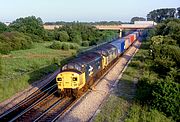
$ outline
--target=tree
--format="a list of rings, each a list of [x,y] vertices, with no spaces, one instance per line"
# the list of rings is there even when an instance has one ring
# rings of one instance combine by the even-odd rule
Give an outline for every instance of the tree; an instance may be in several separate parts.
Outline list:
[[[77,35],[73,36],[71,41],[74,43],[76,43],[80,45],[81,45],[82,41],[82,37],[80,35]]]
[[[2,33],[8,30],[8,28],[4,23],[0,22],[0,33]]]
[[[154,10],[148,13],[150,14],[147,15],[147,20],[150,21],[148,20],[154,21],[158,23],[159,23],[166,19],[171,18],[175,18],[176,9],[174,8],[166,8],[164,9],[160,9]]]
[[[28,16],[30,17],[21,18],[17,19],[10,24],[9,26],[12,30],[21,32],[26,33],[37,35],[37,36],[42,37],[44,36],[45,31],[43,27],[43,23],[41,19],[42,18],[37,18],[34,16]]]
[[[59,40],[63,42],[67,42],[69,40],[69,36],[67,32],[65,31],[60,31],[59,34]]]
[[[134,21],[146,21],[146,19],[142,17],[134,17],[131,19],[131,23],[134,23]]]
[[[0,35],[0,53],[6,54],[13,50],[26,49],[31,48],[32,44],[32,38],[25,34],[17,32],[5,32],[1,34]]]
[[[179,118],[180,110],[179,112],[180,107],[179,103],[180,97],[180,85],[179,83],[175,83],[170,77],[166,77],[166,79],[164,80],[160,80],[154,83],[153,86],[153,90],[152,94],[153,98],[152,105],[155,109],[159,109],[158,110],[163,112],[168,116],[172,116],[174,120],[180,120],[180,116]]]

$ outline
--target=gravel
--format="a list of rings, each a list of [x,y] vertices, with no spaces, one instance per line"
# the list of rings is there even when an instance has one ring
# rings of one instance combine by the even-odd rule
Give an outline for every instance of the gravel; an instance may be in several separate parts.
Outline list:
[[[109,95],[110,91],[116,86],[117,81],[121,78],[124,68],[127,67],[128,61],[133,57],[134,53],[136,53],[141,43],[138,41],[136,41],[133,45],[120,59],[116,65],[112,68],[110,72],[106,74],[104,78],[97,84],[93,90],[84,96],[69,110],[61,117],[56,121],[71,122],[89,121],[93,121],[93,117],[96,113],[103,102]]]

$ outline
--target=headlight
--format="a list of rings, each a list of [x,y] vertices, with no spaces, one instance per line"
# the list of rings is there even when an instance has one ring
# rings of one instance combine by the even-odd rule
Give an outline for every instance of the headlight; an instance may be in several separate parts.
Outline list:
[[[62,78],[57,78],[58,81],[62,81]]]
[[[73,77],[73,81],[77,81],[77,77]]]

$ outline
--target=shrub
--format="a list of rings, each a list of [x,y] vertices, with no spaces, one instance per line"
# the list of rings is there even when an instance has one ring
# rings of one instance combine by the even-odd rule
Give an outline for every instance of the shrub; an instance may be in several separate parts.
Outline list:
[[[59,49],[66,50],[73,49],[78,50],[79,49],[79,45],[75,43],[71,43],[65,42],[54,41],[52,45],[50,45],[50,48],[55,49]]]
[[[75,43],[69,43],[70,47],[70,49],[73,49],[78,50],[79,49],[79,45]]]
[[[0,52],[4,54],[6,54],[13,50],[26,49],[28,49],[32,47],[32,41],[31,37],[28,36],[22,33],[16,32],[7,32],[0,34]]]
[[[175,83],[170,77],[166,77],[166,79],[164,80],[160,80],[155,83],[154,82],[152,95],[153,97],[152,106],[156,109],[157,109],[162,112],[163,112],[168,116],[172,116],[174,120],[180,120],[180,116],[179,118],[180,112],[180,107],[179,103],[180,97],[180,85],[179,83]]]
[[[87,47],[89,46],[89,41],[83,41],[82,44],[82,46]]]
[[[54,41],[52,45],[50,45],[50,48],[55,49],[62,49],[62,43],[58,41]]]
[[[65,50],[69,50],[70,48],[70,47],[69,43],[62,43],[62,49]]]
[[[69,36],[67,32],[65,31],[60,31],[59,34],[59,40],[63,42],[67,42],[69,40]]]

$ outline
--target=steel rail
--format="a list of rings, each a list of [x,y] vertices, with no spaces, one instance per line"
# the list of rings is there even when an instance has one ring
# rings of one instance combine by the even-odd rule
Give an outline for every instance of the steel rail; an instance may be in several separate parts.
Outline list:
[[[48,97],[56,92],[55,90],[54,92],[49,95],[47,94],[43,95],[43,97],[42,97],[34,103],[31,105],[26,109],[19,114],[9,121],[9,122],[13,122],[14,121],[29,111],[34,107],[44,101],[42,101],[42,100]],[[51,88],[47,93],[50,93],[52,89],[53,90],[55,87],[55,86]]]

